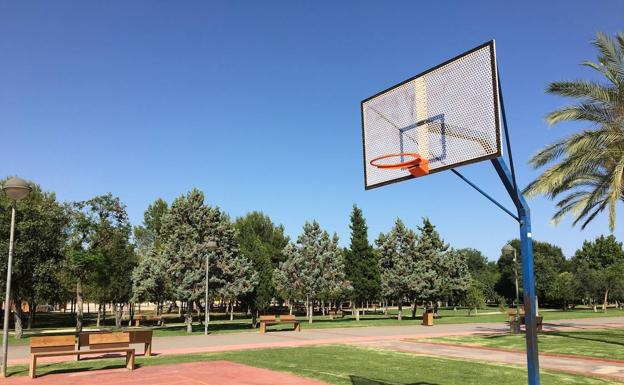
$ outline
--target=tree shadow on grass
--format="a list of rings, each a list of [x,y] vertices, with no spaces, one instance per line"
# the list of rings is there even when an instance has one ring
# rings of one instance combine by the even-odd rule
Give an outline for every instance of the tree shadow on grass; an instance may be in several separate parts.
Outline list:
[[[615,333],[593,332],[585,332],[581,333],[567,332],[550,332],[546,335],[556,336],[565,338],[576,339],[587,341],[599,342],[613,345],[624,346],[624,342],[618,342],[614,340],[617,339],[621,341],[624,336],[624,333],[620,333],[614,334]]]
[[[41,366],[41,370],[37,370],[37,378],[44,377],[48,375],[55,374],[64,374],[80,372],[92,372],[96,373],[101,370],[118,369],[126,369],[126,365],[122,363],[123,364],[113,364],[102,366],[92,367],[88,367],[60,368],[54,369],[55,362],[44,366]],[[29,369],[27,368],[11,371],[9,377],[25,375],[28,374]],[[135,363],[135,369],[140,368],[142,364]]]
[[[394,385],[397,383],[389,383],[377,380],[365,378],[357,376],[351,375],[350,377],[352,385]],[[439,385],[441,384],[422,381],[418,382],[410,383],[405,385]]]

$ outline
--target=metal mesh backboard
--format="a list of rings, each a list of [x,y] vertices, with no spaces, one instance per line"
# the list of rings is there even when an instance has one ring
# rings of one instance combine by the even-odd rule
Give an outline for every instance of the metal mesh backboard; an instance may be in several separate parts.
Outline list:
[[[361,105],[364,152],[365,184],[366,189],[413,178],[407,169],[380,169],[369,164],[372,159],[394,153],[417,153],[429,161],[429,174],[502,155],[497,85],[497,78],[494,41],[490,41],[401,83],[364,100]],[[392,162],[404,161],[396,157]]]

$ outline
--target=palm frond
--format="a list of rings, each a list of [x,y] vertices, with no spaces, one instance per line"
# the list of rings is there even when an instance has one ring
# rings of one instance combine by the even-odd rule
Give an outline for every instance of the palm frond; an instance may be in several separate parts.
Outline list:
[[[609,226],[611,231],[614,231],[615,226],[616,212],[615,212],[617,203],[620,199],[622,194],[622,187],[624,179],[624,158],[623,156],[616,165],[611,173],[610,186],[610,190],[607,198],[609,205]]]
[[[546,120],[550,126],[563,121],[587,121],[599,124],[609,124],[613,118],[611,111],[603,106],[602,104],[594,103],[583,103],[576,105],[563,107],[552,112],[546,116]]]
[[[574,81],[563,81],[553,82],[548,85],[546,92],[566,97],[585,98],[592,102],[611,103],[618,98],[617,88],[607,87],[598,83],[584,80],[576,80]]]
[[[593,43],[598,49],[602,55],[599,57],[599,61],[605,68],[605,70],[612,74],[616,78],[621,80],[624,73],[624,57],[615,40],[610,38],[603,33],[598,33],[596,38]]]
[[[615,227],[617,202],[624,199],[624,34],[618,34],[614,40],[603,34],[598,34],[593,43],[599,51],[598,62],[584,62],[583,64],[598,71],[610,82],[605,85],[597,82],[582,80],[552,82],[545,91],[553,94],[577,99],[578,103],[560,108],[547,115],[546,120],[551,125],[566,121],[582,121],[594,124],[591,128],[569,136],[543,148],[528,161],[533,168],[548,166],[542,173],[523,190],[528,197],[543,195],[551,199],[559,199],[556,210],[551,221],[558,224],[566,215],[573,216],[573,225],[580,224],[583,229],[608,207],[609,211],[609,226],[612,232]]]
[[[585,61],[580,64],[589,67],[596,70],[597,71],[607,78],[611,83],[617,87],[620,83],[617,77],[612,74],[607,68],[600,64],[595,63],[591,61]]]

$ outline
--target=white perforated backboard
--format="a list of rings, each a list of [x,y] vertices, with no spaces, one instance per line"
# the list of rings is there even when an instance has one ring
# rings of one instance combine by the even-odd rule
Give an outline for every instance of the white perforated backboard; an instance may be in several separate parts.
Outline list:
[[[362,101],[361,108],[364,151],[365,188],[369,189],[404,180],[414,178],[407,169],[379,169],[370,164],[371,159],[394,153],[416,153],[429,160],[429,173],[436,172],[496,157],[502,155],[496,66],[494,41],[490,41],[403,82]],[[403,161],[396,158],[390,161]]]

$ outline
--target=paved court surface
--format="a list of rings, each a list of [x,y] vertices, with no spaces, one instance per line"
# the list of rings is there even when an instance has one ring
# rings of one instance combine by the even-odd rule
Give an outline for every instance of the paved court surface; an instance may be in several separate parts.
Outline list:
[[[52,374],[39,377],[33,380],[27,377],[11,377],[1,380],[3,384],[11,385],[26,384],[49,385],[95,385],[99,384],[116,385],[128,385],[132,384],[141,385],[274,385],[278,384],[301,385],[327,385],[322,382],[289,374],[262,369],[227,361],[213,361],[207,362],[152,366],[140,368],[130,371],[126,369],[105,370],[94,372],[78,372],[64,375]]]

